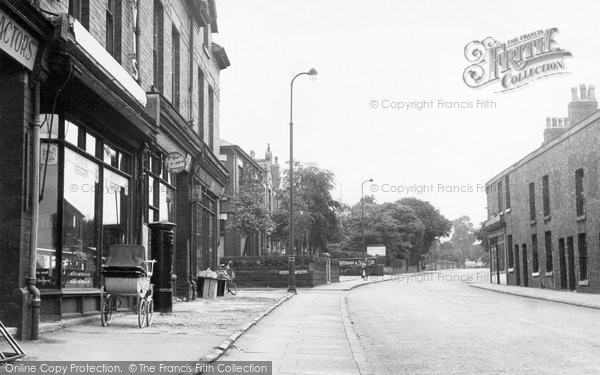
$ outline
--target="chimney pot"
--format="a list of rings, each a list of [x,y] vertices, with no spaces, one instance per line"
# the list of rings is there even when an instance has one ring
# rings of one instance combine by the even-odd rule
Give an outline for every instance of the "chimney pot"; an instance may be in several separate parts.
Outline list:
[[[564,124],[565,128],[568,128],[569,126],[569,119],[570,118],[566,117],[564,119]]]
[[[587,98],[587,89],[585,84],[580,84],[580,99],[582,100],[586,100]]]
[[[558,127],[558,122],[556,117],[553,117],[552,120],[552,127],[554,128]]]
[[[546,117],[546,127],[549,128],[551,127],[551,119],[550,117]]]
[[[588,99],[593,100],[595,100],[595,85],[589,85],[588,88]]]
[[[573,87],[571,88],[572,96],[572,101],[578,101],[578,96],[577,87]]]
[[[558,118],[558,126],[559,128],[563,128],[564,127],[563,122],[563,118]]]

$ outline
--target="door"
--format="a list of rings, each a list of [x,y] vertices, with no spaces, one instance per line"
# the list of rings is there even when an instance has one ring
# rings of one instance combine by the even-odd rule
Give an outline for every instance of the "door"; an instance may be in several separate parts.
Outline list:
[[[559,249],[559,255],[560,277],[560,281],[561,289],[567,289],[567,271],[565,251],[565,242],[564,238],[560,238],[558,243]]]
[[[529,276],[528,271],[528,262],[527,245],[523,243],[522,248],[522,252],[523,260],[522,258],[523,270],[523,286],[527,287],[528,285],[528,280]]]
[[[574,251],[574,246],[573,237],[567,237],[567,246],[568,268],[568,277],[569,289],[573,291],[576,290],[575,268]]]
[[[521,281],[520,275],[520,271],[519,252],[519,246],[517,245],[515,245],[514,250],[514,255],[516,283],[517,287],[521,285],[520,279]]]

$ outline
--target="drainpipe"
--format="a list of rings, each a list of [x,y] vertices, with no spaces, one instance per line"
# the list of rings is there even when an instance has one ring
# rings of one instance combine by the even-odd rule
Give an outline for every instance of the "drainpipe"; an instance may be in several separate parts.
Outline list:
[[[136,13],[136,18],[135,22],[136,22],[134,33],[135,33],[135,43],[136,47],[135,54],[137,74],[137,82],[140,87],[142,83],[142,79],[140,65],[140,59],[141,57],[140,52],[141,48],[140,47],[141,39],[140,16],[140,10],[141,0],[136,0],[135,6],[137,10]]]
[[[41,299],[39,290],[36,286],[36,265],[38,234],[39,210],[39,205],[40,201],[39,196],[39,174],[40,152],[40,89],[41,83],[36,81],[34,91],[32,142],[32,189],[33,195],[31,211],[32,212],[30,242],[29,267],[29,276],[26,281],[28,291],[32,294],[31,307],[32,312],[31,321],[31,340],[37,340],[39,332],[39,323]]]
[[[194,28],[193,19],[190,15],[189,20],[189,28],[190,32],[189,34],[190,62],[189,60],[190,66],[190,74],[192,78],[194,75],[194,45]],[[189,123],[192,124],[193,122],[193,79],[190,79],[189,86]]]

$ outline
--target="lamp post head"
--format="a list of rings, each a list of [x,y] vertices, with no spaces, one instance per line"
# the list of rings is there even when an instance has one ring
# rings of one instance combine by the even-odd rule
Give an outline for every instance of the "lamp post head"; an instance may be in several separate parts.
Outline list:
[[[310,76],[316,76],[318,73],[316,69],[315,68],[311,68],[308,72],[307,74]]]

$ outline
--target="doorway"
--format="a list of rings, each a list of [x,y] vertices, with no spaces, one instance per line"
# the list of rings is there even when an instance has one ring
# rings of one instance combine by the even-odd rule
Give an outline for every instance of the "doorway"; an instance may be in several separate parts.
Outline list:
[[[567,237],[567,246],[568,268],[568,273],[569,289],[573,291],[576,290],[575,267],[574,250],[574,246],[573,237]]]
[[[561,290],[562,289],[567,289],[567,271],[565,251],[565,242],[564,238],[560,238],[558,242],[559,252],[560,279]]]
[[[529,279],[528,270],[528,262],[527,245],[523,243],[522,247],[523,259],[522,258],[523,264],[523,286],[527,287],[528,285],[528,277]]]
[[[514,251],[515,271],[516,281],[516,285],[519,286],[521,285],[520,272],[519,252],[519,246],[515,244]]]

